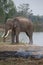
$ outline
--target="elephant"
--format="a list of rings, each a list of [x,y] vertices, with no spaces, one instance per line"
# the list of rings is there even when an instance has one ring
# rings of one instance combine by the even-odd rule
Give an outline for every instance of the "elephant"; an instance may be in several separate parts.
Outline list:
[[[12,43],[14,43],[14,37],[16,34],[16,43],[19,43],[19,36],[20,32],[25,32],[27,36],[28,36],[30,41],[29,40],[29,44],[33,44],[32,35],[33,37],[33,24],[31,20],[31,19],[26,18],[22,17],[15,17],[13,21],[13,25],[12,34]]]
[[[32,35],[33,37],[33,24],[31,20],[32,19],[30,19],[23,17],[16,17],[11,20],[7,20],[5,27],[5,35],[3,36],[4,40],[8,35],[7,33],[10,33],[7,31],[11,29],[12,30],[12,34],[11,39],[12,37],[12,43],[14,43],[14,38],[16,35],[16,43],[19,43],[19,36],[20,32],[25,32],[27,36],[28,36],[30,41],[29,40],[29,44],[33,44]],[[9,22],[8,23],[8,21],[9,21]]]

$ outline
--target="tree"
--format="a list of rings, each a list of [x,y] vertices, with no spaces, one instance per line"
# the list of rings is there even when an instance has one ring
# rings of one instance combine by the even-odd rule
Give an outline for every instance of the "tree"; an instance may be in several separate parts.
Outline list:
[[[15,16],[17,11],[16,12],[16,7],[13,2],[12,0],[0,0],[0,11],[2,12],[0,12],[3,17],[4,14],[4,21],[6,22],[7,19]],[[3,15],[2,13],[3,11]]]
[[[26,17],[28,17],[31,13],[32,15],[32,10],[30,10],[29,5],[30,4],[26,4],[22,3],[24,4],[20,4],[18,8],[18,15],[20,15]]]

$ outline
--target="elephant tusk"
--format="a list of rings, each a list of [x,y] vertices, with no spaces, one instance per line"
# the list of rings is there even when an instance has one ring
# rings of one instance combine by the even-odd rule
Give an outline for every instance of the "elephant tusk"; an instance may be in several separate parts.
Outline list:
[[[9,31],[8,31],[5,37],[5,38],[9,35]]]
[[[1,37],[3,38],[5,34],[5,31],[4,33]]]

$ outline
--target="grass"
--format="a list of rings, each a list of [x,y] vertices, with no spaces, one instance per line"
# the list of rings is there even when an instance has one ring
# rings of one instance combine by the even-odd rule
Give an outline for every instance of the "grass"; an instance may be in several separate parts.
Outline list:
[[[30,58],[26,59],[22,58],[11,58],[4,60],[0,60],[0,65],[43,65],[43,59],[36,59]]]

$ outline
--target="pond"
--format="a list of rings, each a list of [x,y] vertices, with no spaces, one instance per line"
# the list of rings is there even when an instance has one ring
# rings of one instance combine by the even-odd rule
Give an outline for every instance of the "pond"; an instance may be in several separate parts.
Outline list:
[[[40,46],[43,46],[43,32],[34,32],[33,35],[33,44]],[[29,39],[27,35],[23,32],[21,33],[20,33],[19,37],[19,41],[23,43],[27,43],[28,44],[29,43]],[[6,42],[11,42],[11,35],[9,39],[6,39]],[[1,35],[4,33],[0,33],[0,39],[1,37]],[[3,40],[0,40],[0,42],[1,41]]]
[[[40,46],[43,46],[43,32],[34,32],[33,35],[33,44]],[[29,39],[25,33],[23,32],[21,33],[20,33],[19,37],[19,41],[25,43],[29,43]]]

